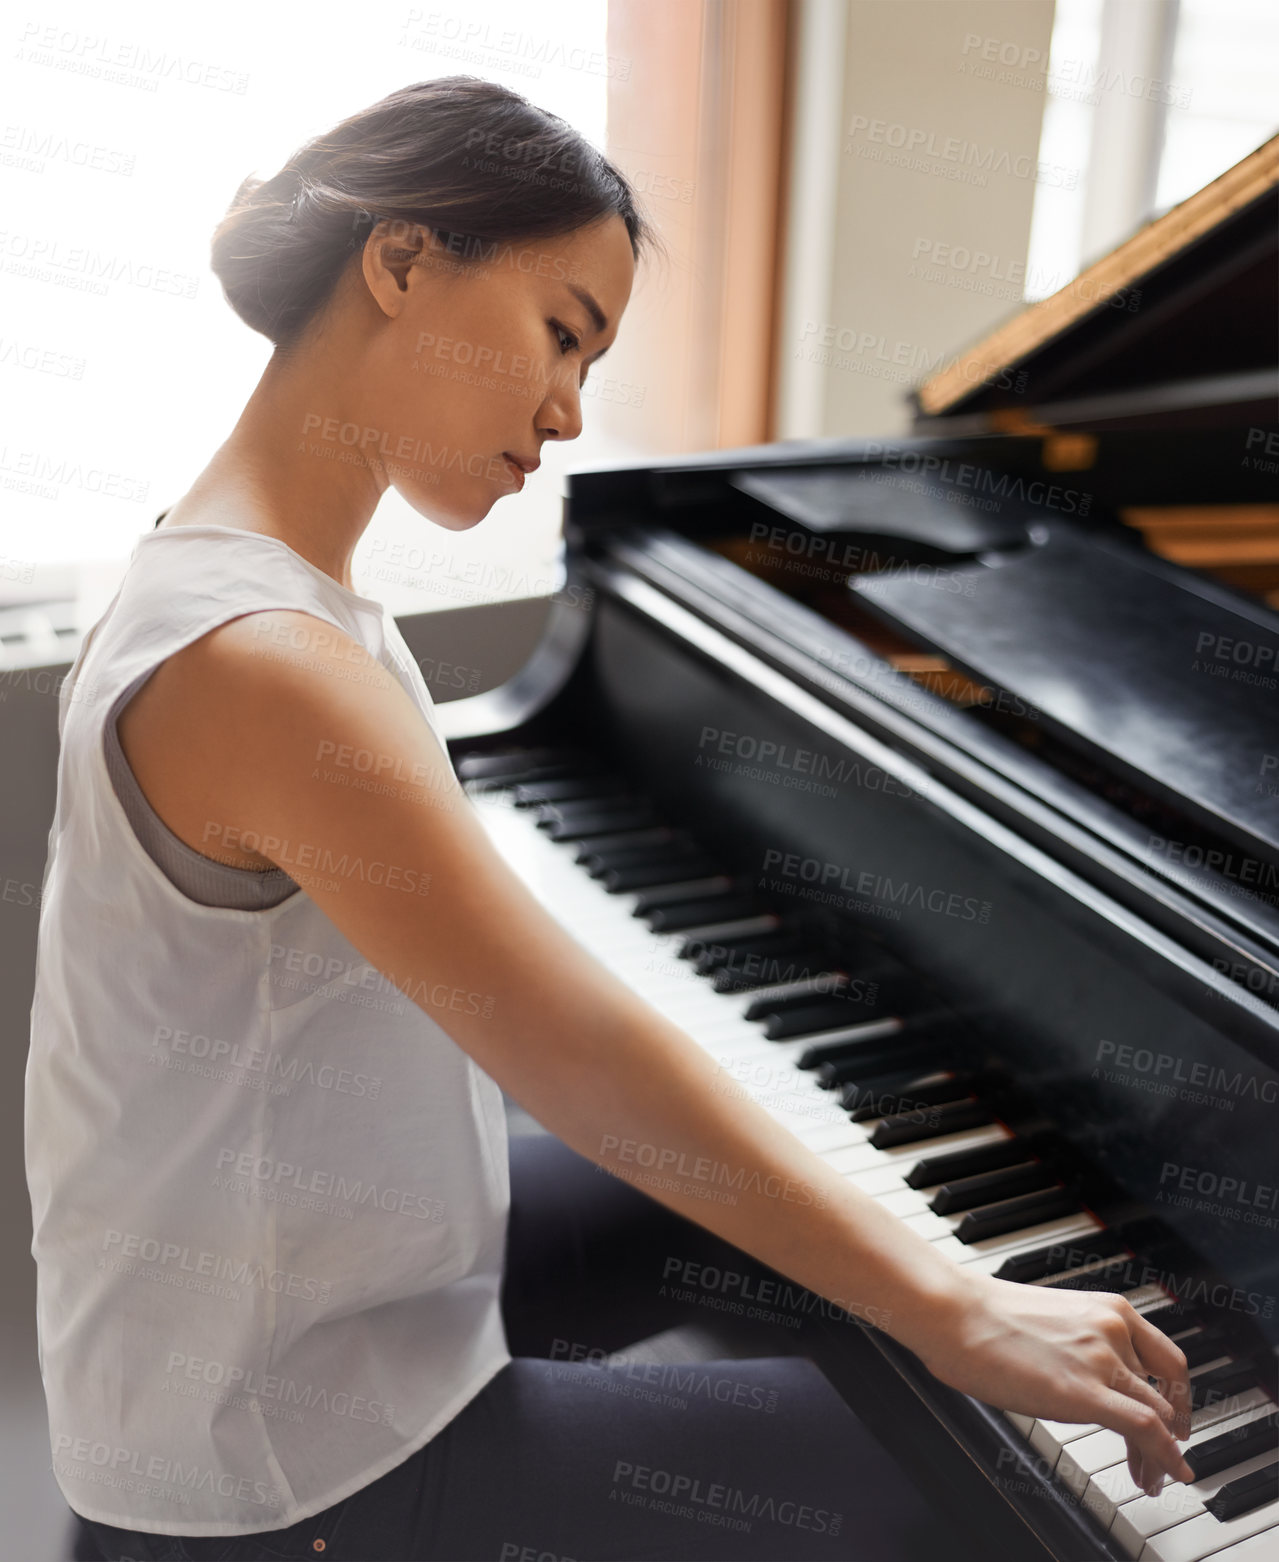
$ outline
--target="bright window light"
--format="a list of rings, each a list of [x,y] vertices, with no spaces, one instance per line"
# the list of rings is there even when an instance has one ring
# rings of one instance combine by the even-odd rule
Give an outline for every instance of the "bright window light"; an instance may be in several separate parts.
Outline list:
[[[91,622],[114,590],[135,542],[188,487],[233,426],[270,354],[270,344],[237,321],[208,266],[209,238],[245,174],[270,175],[302,141],[402,86],[445,75],[470,74],[501,82],[569,121],[598,149],[604,146],[607,77],[605,0],[451,0],[354,6],[323,0],[298,8],[228,0],[206,7],[61,1],[52,8],[19,2],[4,23],[4,205],[0,282],[6,299],[0,336],[0,387],[5,409],[0,464],[5,519],[0,547],[0,603],[76,596]],[[524,492],[504,498],[478,528],[461,535],[436,527],[389,491],[356,553],[355,585],[399,613],[547,593],[558,584],[562,472],[598,459],[587,400],[583,436],[566,447],[547,444],[543,467]],[[429,581],[410,569],[377,580],[375,562],[398,544],[402,557],[435,558]]]

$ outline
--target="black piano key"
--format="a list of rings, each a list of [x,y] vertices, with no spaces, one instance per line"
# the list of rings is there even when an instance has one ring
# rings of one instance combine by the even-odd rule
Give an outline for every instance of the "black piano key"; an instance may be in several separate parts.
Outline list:
[[[639,816],[637,823],[658,823],[650,799],[631,795],[617,795],[606,799],[589,799],[537,805],[535,811],[539,828],[548,829],[557,824],[571,824],[580,818],[593,818],[615,814],[621,821],[615,828],[638,827],[631,824],[632,816]]]
[[[756,946],[739,951],[733,959],[719,964],[714,970],[712,985],[716,991],[728,994],[743,994],[759,988],[771,986],[782,980],[796,980],[806,974],[818,974],[828,965],[828,958],[823,951],[793,932],[780,935],[772,946],[765,948],[762,941]]]
[[[969,1073],[935,1072],[910,1072],[903,1076],[860,1084],[851,1081],[842,1086],[842,1101],[852,1121],[861,1122],[884,1116],[907,1113],[949,1102],[965,1099],[971,1094],[972,1077]]]
[[[824,971],[813,971],[805,977],[797,975],[788,982],[764,984],[747,1003],[743,1010],[743,1017],[753,1021],[814,1000],[843,998],[848,988],[849,977],[847,972],[829,969]]]
[[[631,851],[641,853],[658,847],[683,845],[690,841],[686,833],[668,826],[659,825],[593,838],[578,847],[574,861],[594,872],[595,859],[614,851],[624,852]],[[599,866],[612,866],[610,861]]]
[[[782,1040],[839,1028],[872,1019],[882,1014],[899,1012],[900,1006],[893,995],[885,994],[883,998],[870,1003],[853,997],[829,999],[821,1002],[804,1002],[769,1015],[763,1023],[763,1033],[769,1040]]]
[[[643,915],[653,933],[680,932],[703,926],[712,926],[745,919],[760,911],[759,903],[752,897],[741,895],[723,895],[705,899],[680,902],[665,906],[658,906]]]
[[[1221,1332],[1212,1328],[1204,1328],[1176,1336],[1176,1343],[1186,1357],[1188,1368],[1193,1369],[1217,1358],[1230,1355],[1230,1348]]]
[[[1120,1294],[1136,1287],[1131,1265],[1127,1259],[1121,1258],[1098,1268],[1065,1276],[1047,1284],[1046,1288],[1051,1289],[1104,1292]]]
[[[712,859],[689,854],[678,858],[673,857],[609,868],[596,876],[607,892],[615,894],[628,893],[679,881],[706,877],[715,873],[716,865]]]
[[[1237,1427],[1208,1439],[1185,1451],[1184,1457],[1194,1473],[1194,1480],[1200,1481],[1269,1451],[1279,1451],[1279,1410],[1245,1425]]]
[[[1047,1189],[1057,1181],[1050,1169],[1038,1162],[1030,1162],[943,1183],[931,1199],[929,1208],[938,1215],[950,1215]]]
[[[1202,1316],[1192,1304],[1179,1301],[1170,1301],[1143,1312],[1143,1317],[1156,1328],[1171,1337],[1175,1337],[1194,1327],[1200,1326],[1203,1321]]]
[[[567,751],[543,748],[485,754],[467,754],[459,756],[455,762],[455,772],[463,783],[475,781],[493,787],[582,772],[591,768],[591,762],[581,755]]]
[[[720,873],[695,877],[678,872],[663,883],[636,892],[633,914],[641,918],[654,908],[692,901],[705,901],[739,892],[738,882],[728,875]]]
[[[839,1090],[841,1106],[857,1121],[884,1115],[891,1111],[902,1109],[888,1104],[894,1097],[900,1097],[904,1087],[920,1081],[933,1079],[935,1074],[904,1064],[871,1065],[865,1063],[846,1080],[828,1086]],[[882,1101],[883,1110],[874,1110]],[[851,1061],[851,1057],[846,1055],[844,1061]]]
[[[514,788],[513,804],[518,808],[527,808],[562,802],[602,799],[627,794],[627,783],[620,777],[601,773],[597,775],[582,775],[538,780],[517,784]]]
[[[826,1065],[858,1054],[859,1039],[817,1042],[805,1048],[796,1061],[796,1067],[806,1070],[818,1070]],[[899,1017],[869,1022],[861,1028],[860,1039],[861,1043],[878,1043],[890,1041],[902,1035],[908,1023]]]
[[[1102,1230],[1011,1256],[1004,1261],[996,1272],[996,1278],[1028,1283],[1048,1276],[1081,1268],[1105,1259],[1129,1254],[1129,1247],[1114,1231]]]
[[[905,1069],[917,1074],[940,1071],[945,1060],[934,1037],[914,1037],[904,1029],[898,1033],[879,1040],[861,1040],[842,1044],[846,1049],[838,1060],[820,1063],[813,1072],[820,1088],[842,1091],[849,1083],[865,1079],[876,1074]],[[903,1115],[900,1110],[876,1115]]]
[[[873,1148],[885,1149],[990,1124],[995,1121],[994,1113],[986,1103],[974,1099],[949,1103],[922,1112],[883,1117],[869,1137]]]
[[[636,836],[624,837],[622,845],[601,848],[596,842],[587,843],[578,848],[575,860],[592,877],[598,877],[609,870],[678,859],[683,856],[698,855],[697,848],[688,836],[678,837],[675,831],[661,827],[649,832],[637,832],[640,844],[636,844]],[[653,840],[643,839],[651,834]]]
[[[1272,1462],[1260,1469],[1226,1484],[1213,1496],[1205,1501],[1204,1507],[1219,1521],[1224,1523],[1279,1500],[1279,1463]]]
[[[808,941],[778,917],[774,928],[768,932],[710,942],[696,937],[685,940],[680,946],[679,957],[690,961],[698,974],[711,977],[713,986],[721,990],[715,983],[722,971],[728,979],[747,970],[756,972],[769,960],[788,958],[807,947]]]
[[[607,812],[584,812],[564,806],[564,812],[549,806],[544,817],[538,819],[538,827],[544,829],[553,841],[575,841],[654,823],[655,815],[650,804],[638,804],[631,808],[611,810]]]
[[[955,1231],[958,1241],[971,1243],[1027,1228],[1080,1211],[1082,1206],[1077,1196],[1068,1189],[1060,1187],[1009,1199],[970,1211],[962,1217]]]
[[[1201,1373],[1190,1380],[1192,1407],[1196,1410],[1220,1404],[1251,1389],[1260,1387],[1255,1367],[1245,1362],[1231,1361]]]
[[[1024,1141],[1013,1138],[965,1150],[950,1152],[922,1159],[914,1165],[904,1179],[908,1187],[919,1189],[936,1186],[950,1181],[1004,1168],[1025,1161],[1030,1153]]]

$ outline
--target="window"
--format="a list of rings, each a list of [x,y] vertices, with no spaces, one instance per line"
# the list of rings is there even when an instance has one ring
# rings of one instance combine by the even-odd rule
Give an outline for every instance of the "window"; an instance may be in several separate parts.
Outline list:
[[[1038,185],[1032,221],[1025,294],[1027,301],[1048,296],[1146,222],[1196,192],[1274,134],[1279,125],[1279,103],[1273,86],[1279,75],[1279,8],[1270,0],[1057,0],[1040,147],[1040,161],[1086,171],[1074,187]]]
[[[0,552],[0,605],[76,598],[81,629],[96,619],[117,585],[135,541],[187,488],[229,432],[271,353],[269,344],[235,319],[207,265],[209,236],[245,173],[270,174],[305,139],[405,83],[463,72],[502,82],[563,117],[603,150],[608,78],[603,0],[438,0],[357,7],[324,0],[297,9],[236,0],[198,9],[133,3],[105,8],[69,0],[55,11],[18,11],[8,72],[3,152],[8,194],[0,248],[8,324],[0,335],[0,379],[7,407],[0,468],[6,522]],[[593,436],[591,402],[584,398],[585,432],[567,446],[546,445],[544,467],[522,493],[505,497],[478,529],[461,535],[436,527],[388,492],[356,552],[355,584],[399,613],[545,593],[558,583],[561,472],[606,458],[604,436]],[[429,585],[412,560],[435,560]]]

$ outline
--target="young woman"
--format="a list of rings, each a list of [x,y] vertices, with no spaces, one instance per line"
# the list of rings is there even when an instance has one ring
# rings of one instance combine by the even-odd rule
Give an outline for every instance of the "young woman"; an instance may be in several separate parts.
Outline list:
[[[905,1557],[919,1494],[804,1356],[712,1363],[687,1395],[637,1392],[634,1373],[574,1361],[666,1327],[677,1311],[662,1282],[672,1266],[701,1260],[782,1275],[886,1328],[946,1383],[1022,1413],[1107,1426],[1124,1434],[1135,1481],[1190,1478],[1175,1441],[1188,1435],[1185,1357],[1119,1297],[1018,1286],[961,1271],[847,1182],[754,1103],[722,1094],[704,1052],[579,948],[500,859],[452,773],[426,688],[389,614],[353,588],[350,561],[382,493],[393,485],[431,525],[468,530],[536,468],[543,443],[579,435],[584,377],[616,337],[648,231],[623,177],[562,122],[500,86],[461,76],[407,87],[303,146],[271,180],[245,182],[213,240],[213,264],[233,309],[277,349],[233,431],[188,492],[137,545],[118,593],[86,641],[63,691],[58,799],[44,886],[27,1094],[27,1146],[39,1279],[40,1346],[57,1480],[103,1558],[864,1557]],[[625,1140],[749,1171],[734,1203],[703,1202],[694,1181],[647,1195],[605,1175]],[[507,1147],[501,1088],[557,1136]],[[369,770],[395,784],[353,786]]]

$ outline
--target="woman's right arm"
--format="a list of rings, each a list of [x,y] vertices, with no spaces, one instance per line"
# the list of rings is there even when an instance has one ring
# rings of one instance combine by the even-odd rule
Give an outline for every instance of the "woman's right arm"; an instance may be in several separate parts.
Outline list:
[[[1054,1419],[1103,1424],[1124,1434],[1135,1481],[1189,1476],[1173,1438],[1188,1435],[1185,1355],[1120,1299],[1018,1286],[969,1275],[841,1176],[754,1102],[723,1091],[714,1063],[699,1046],[585,951],[538,902],[492,844],[427,722],[395,678],[347,636],[305,613],[271,611],[235,619],[169,659],[134,699],[145,697],[122,741],[145,793],[170,828],[206,855],[249,848],[291,874],[360,953],[423,1008],[508,1093],[565,1143],[607,1170],[623,1174],[622,1144],[653,1146],[665,1166],[723,1166],[739,1191],[731,1203],[699,1199],[705,1183],[673,1173],[650,1195],[826,1298],[877,1323],[920,1355],[940,1378],[1011,1410]],[[348,784],[364,776],[384,786],[363,791]]]

